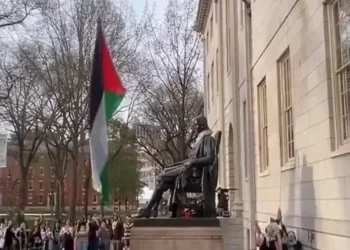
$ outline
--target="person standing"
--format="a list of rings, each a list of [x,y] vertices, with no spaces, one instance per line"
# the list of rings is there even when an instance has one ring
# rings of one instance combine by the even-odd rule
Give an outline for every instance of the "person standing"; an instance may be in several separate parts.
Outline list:
[[[131,231],[133,224],[132,220],[130,216],[127,216],[126,219],[126,223],[124,223],[124,229],[123,246],[123,250],[130,250]]]
[[[124,228],[123,223],[120,217],[116,217],[114,221],[112,223],[112,245],[111,243],[112,249],[110,250],[122,250],[122,240],[124,232]]]
[[[2,217],[0,220],[0,250],[2,250],[4,248],[5,238],[5,234],[6,230],[5,221]]]
[[[27,226],[25,222],[22,222],[20,226],[16,232],[16,236],[18,240],[18,249],[27,249],[28,244],[28,240],[29,236],[27,229]]]
[[[109,231],[108,229],[105,221],[102,221],[101,225],[98,232],[100,240],[100,250],[109,250],[110,248],[110,236]]]
[[[5,229],[4,244],[3,250],[11,250],[14,243],[16,241],[15,232],[13,228],[13,225],[11,220],[9,220],[7,226],[6,231]]]
[[[41,233],[40,228],[40,226],[37,222],[33,230],[29,241],[30,243],[31,248],[36,250],[40,250],[41,249],[43,244],[42,243]]]
[[[88,247],[88,233],[85,227],[85,223],[84,222],[80,222],[76,229],[75,234],[74,245],[74,249],[77,250],[86,250]]]
[[[71,224],[71,220],[69,218],[66,222],[66,224],[61,230],[60,237],[61,235],[62,241],[62,249],[65,250],[74,250],[74,237],[73,239],[74,230]]]
[[[60,248],[61,239],[60,237],[61,225],[59,221],[56,221],[54,225],[53,232],[52,230],[53,239],[52,250],[59,250]]]
[[[98,240],[97,236],[98,226],[96,218],[92,218],[90,222],[89,220],[88,227],[88,250],[97,250],[98,246]]]
[[[45,227],[44,223],[40,223],[39,226],[40,224],[40,231],[42,242],[42,250],[48,250],[48,240],[46,231],[46,227]]]

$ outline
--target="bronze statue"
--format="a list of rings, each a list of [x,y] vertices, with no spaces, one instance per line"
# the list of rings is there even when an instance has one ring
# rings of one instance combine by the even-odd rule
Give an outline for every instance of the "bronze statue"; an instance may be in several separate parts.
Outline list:
[[[170,189],[173,193],[172,198],[173,202],[179,202],[174,196],[186,190],[187,187],[192,178],[200,179],[199,185],[203,196],[203,217],[215,217],[215,190],[217,182],[218,170],[217,147],[216,140],[211,136],[212,132],[209,128],[207,120],[204,116],[198,116],[195,121],[197,135],[197,139],[192,147],[191,152],[188,159],[177,164],[174,164],[171,170],[166,170],[157,180],[157,186],[153,194],[151,199],[146,208],[140,211],[138,218],[150,218],[153,210],[155,217],[156,217],[159,204],[162,198],[164,192]]]

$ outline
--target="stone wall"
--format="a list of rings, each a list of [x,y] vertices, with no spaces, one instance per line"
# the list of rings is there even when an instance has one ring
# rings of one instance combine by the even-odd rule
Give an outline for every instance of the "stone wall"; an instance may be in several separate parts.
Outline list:
[[[332,111],[331,75],[328,66],[330,62],[327,52],[329,35],[327,31],[327,6],[320,0],[293,0],[283,1],[269,0],[259,1],[252,1],[253,31],[253,56],[254,110],[255,120],[258,121],[257,106],[257,85],[266,76],[268,98],[267,102],[268,116],[268,136],[270,165],[267,172],[261,174],[258,160],[256,165],[257,175],[257,217],[263,227],[271,215],[275,218],[277,209],[281,207],[284,221],[288,229],[295,231],[306,249],[320,249],[324,250],[341,249],[350,244],[349,185],[349,178],[350,172],[349,163],[350,157],[349,150],[333,150],[334,138]],[[295,160],[291,168],[285,170],[281,164],[280,151],[277,68],[276,62],[288,48],[291,60],[293,92],[295,153]],[[258,122],[255,126],[256,143],[255,147],[256,159],[259,159],[258,134]],[[309,239],[313,234],[314,240]]]

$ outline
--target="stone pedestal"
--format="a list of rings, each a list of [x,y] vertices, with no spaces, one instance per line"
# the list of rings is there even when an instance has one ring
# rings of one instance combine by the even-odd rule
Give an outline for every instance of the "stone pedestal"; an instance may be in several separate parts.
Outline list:
[[[135,250],[214,250],[224,250],[224,244],[222,231],[219,219],[200,219],[190,218],[186,219],[136,219],[131,232],[131,244],[130,249]]]

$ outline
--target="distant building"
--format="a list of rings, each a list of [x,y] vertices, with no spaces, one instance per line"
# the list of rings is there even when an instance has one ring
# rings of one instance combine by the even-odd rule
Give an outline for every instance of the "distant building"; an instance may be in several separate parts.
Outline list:
[[[58,198],[55,189],[56,182],[55,178],[54,169],[51,164],[49,156],[44,148],[41,148],[35,157],[28,171],[27,178],[27,198],[25,203],[26,209],[30,211],[39,210],[41,211],[54,209],[54,205]],[[7,161],[7,168],[0,168],[0,209],[6,210],[17,207],[18,203],[21,198],[20,191],[21,181],[20,174],[20,168],[15,156],[9,150]],[[98,210],[100,206],[99,200],[99,194],[92,188],[91,181],[87,200],[85,200],[86,184],[85,180],[90,175],[89,158],[88,153],[85,154],[85,158],[82,152],[79,158],[81,165],[78,166],[78,178],[76,186],[77,190],[77,198],[76,205],[78,210],[84,207],[86,201],[89,209],[90,210]],[[63,182],[64,204],[67,209],[71,203],[72,177],[72,165],[68,164]],[[129,206],[134,207],[136,199],[132,199],[128,198]],[[112,203],[115,199],[111,199]]]

